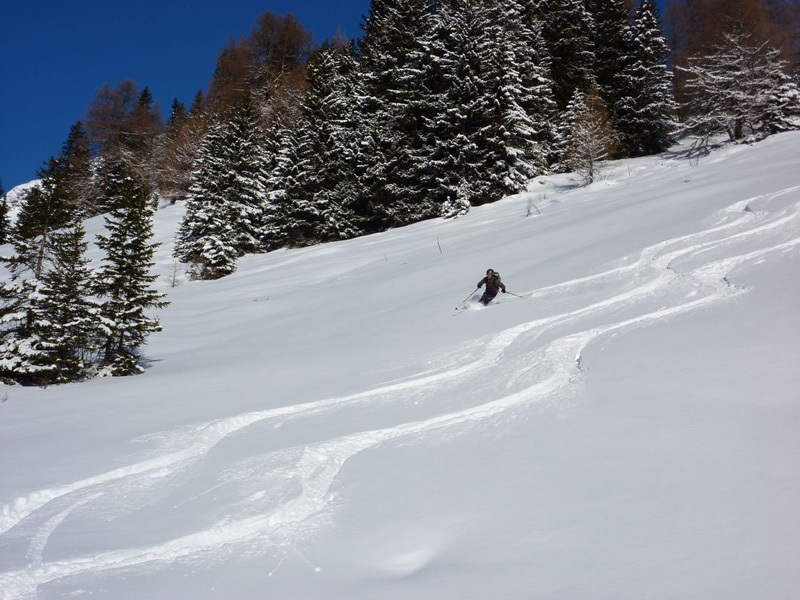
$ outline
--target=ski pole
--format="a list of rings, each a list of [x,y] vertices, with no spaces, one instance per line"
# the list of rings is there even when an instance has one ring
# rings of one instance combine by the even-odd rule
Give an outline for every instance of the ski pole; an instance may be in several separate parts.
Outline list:
[[[523,299],[525,299],[524,297],[514,293],[510,292],[505,292],[513,296]]]
[[[477,292],[480,288],[479,287],[477,288],[471,292],[470,293],[461,303],[462,304],[468,300],[475,292],[476,290]]]

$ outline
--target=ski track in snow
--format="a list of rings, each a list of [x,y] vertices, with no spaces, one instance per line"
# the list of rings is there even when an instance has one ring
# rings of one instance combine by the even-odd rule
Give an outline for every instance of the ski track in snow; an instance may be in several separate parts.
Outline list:
[[[31,492],[0,506],[0,536],[28,536],[27,568],[0,573],[0,600],[34,597],[39,586],[66,577],[147,565],[151,568],[192,556],[212,559],[216,551],[258,540],[262,548],[277,547],[283,539],[299,539],[313,528],[315,519],[331,509],[334,483],[346,461],[360,453],[405,438],[420,438],[446,430],[457,436],[463,428],[547,400],[557,400],[580,392],[574,384],[582,374],[581,355],[585,348],[603,336],[661,321],[725,301],[748,290],[731,285],[728,278],[732,270],[774,253],[789,251],[800,245],[800,201],[774,212],[749,208],[758,201],[768,206],[776,198],[797,192],[798,187],[736,203],[721,211],[716,225],[701,231],[669,239],[643,249],[635,261],[602,272],[523,293],[526,298],[556,297],[602,284],[604,290],[614,290],[604,298],[571,311],[526,322],[500,332],[484,345],[481,355],[463,351],[461,361],[442,358],[442,366],[409,378],[350,395],[244,414],[153,436],[161,445],[155,456],[71,483]],[[69,516],[118,490],[123,485],[145,487],[162,478],[174,478],[207,455],[222,441],[256,424],[281,424],[297,419],[312,419],[329,411],[371,402],[388,403],[406,400],[409,393],[433,401],[446,386],[485,381],[487,371],[496,379],[507,381],[507,394],[482,404],[370,431],[359,431],[295,448],[269,452],[284,479],[288,473],[295,486],[273,506],[266,505],[267,491],[252,493],[225,507],[225,515],[210,526],[166,542],[145,547],[121,549],[46,563],[43,557],[49,538]],[[614,313],[620,309],[639,311],[636,316],[614,321]],[[220,484],[177,503],[178,507],[224,485]],[[698,265],[682,270],[674,265],[682,260]],[[723,252],[724,256],[702,260],[707,255]],[[116,507],[122,513],[130,509],[124,505]]]

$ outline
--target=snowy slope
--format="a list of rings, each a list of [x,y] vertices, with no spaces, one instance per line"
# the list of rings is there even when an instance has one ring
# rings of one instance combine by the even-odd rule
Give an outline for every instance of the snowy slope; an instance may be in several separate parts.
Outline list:
[[[478,208],[457,221],[434,221],[346,242],[244,258],[237,273],[220,281],[168,283],[175,276],[169,250],[182,208],[165,206],[157,215],[161,283],[173,304],[160,314],[166,331],[151,337],[144,376],[40,389],[5,388],[0,413],[0,598],[212,599],[641,598],[796,598],[800,583],[800,349],[800,261],[800,133],[718,151],[696,164],[670,155],[617,162],[590,188],[575,188],[567,175],[534,181],[530,193]],[[487,308],[453,309],[490,267],[499,271],[510,292]],[[542,213],[526,217],[529,199]]]

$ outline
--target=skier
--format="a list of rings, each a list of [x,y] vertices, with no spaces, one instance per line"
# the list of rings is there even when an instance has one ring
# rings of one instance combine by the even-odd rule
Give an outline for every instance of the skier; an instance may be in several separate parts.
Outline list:
[[[499,289],[501,289],[503,293],[506,293],[506,287],[502,282],[498,273],[497,273],[492,269],[488,269],[484,278],[477,284],[477,288],[481,288],[485,283],[486,289],[479,301],[485,306],[489,304],[497,294]]]

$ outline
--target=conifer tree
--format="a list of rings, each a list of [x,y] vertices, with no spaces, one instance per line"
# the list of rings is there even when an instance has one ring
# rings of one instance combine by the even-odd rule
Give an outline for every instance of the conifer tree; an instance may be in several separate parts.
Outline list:
[[[435,113],[428,77],[431,68],[429,44],[432,35],[434,22],[429,0],[373,0],[361,48],[361,64],[365,93],[360,109],[364,128],[365,152],[364,176],[367,196],[373,215],[374,226],[378,229],[410,223],[438,214],[438,208],[428,194],[430,175],[427,171],[429,158],[435,149],[425,120]]]
[[[76,222],[72,227],[58,231],[54,237],[55,252],[52,268],[42,276],[39,291],[39,299],[31,309],[30,336],[35,339],[38,352],[30,360],[27,369],[33,372],[37,384],[64,383],[83,379],[90,373],[94,351],[97,315],[96,306],[91,299],[93,292],[92,274],[86,254],[85,230],[80,222]]]
[[[594,25],[594,48],[596,61],[593,70],[597,87],[604,104],[610,112],[612,121],[615,128],[618,122],[616,111],[619,100],[619,90],[625,87],[628,47],[626,42],[629,20],[626,0],[586,0],[586,5],[592,17]]]
[[[15,248],[15,256],[12,260],[12,271],[29,270],[34,278],[40,278],[52,253],[52,237],[54,232],[69,225],[76,215],[76,204],[68,186],[68,164],[64,156],[50,158],[38,172],[40,184],[29,189],[24,199],[14,227],[12,238]]]
[[[226,199],[230,205],[236,234],[234,244],[238,255],[262,251],[263,205],[266,192],[266,175],[262,148],[264,137],[258,115],[252,97],[247,94],[241,104],[235,109],[224,130],[224,145],[223,162],[226,172],[218,173],[223,179],[223,187]]]
[[[36,373],[47,369],[41,366],[40,357],[44,351],[41,339],[33,327],[34,311],[41,299],[42,276],[50,267],[54,258],[56,232],[69,225],[73,218],[75,211],[64,186],[64,161],[62,157],[51,157],[39,171],[40,183],[28,190],[11,234],[11,241],[14,247],[14,255],[2,259],[11,275],[0,287],[0,369],[6,376],[22,382],[36,383]]]
[[[587,92],[595,78],[593,71],[596,63],[594,32],[594,21],[583,0],[539,0],[532,3],[536,16],[542,23],[542,35],[545,41],[550,59],[553,88],[553,97],[559,111],[564,111],[571,100],[576,89],[583,93]]]
[[[169,304],[151,286],[157,277],[150,272],[154,264],[153,257],[158,244],[151,243],[153,211],[148,188],[131,173],[121,170],[114,173],[110,192],[115,198],[115,207],[105,219],[107,235],[98,236],[97,244],[105,254],[97,277],[96,292],[101,301],[99,309],[100,321],[102,364],[111,375],[129,375],[140,371],[138,350],[145,344],[149,334],[161,330],[158,319],[147,314],[151,309],[162,308]]]
[[[433,135],[436,145],[431,164],[437,184],[435,195],[440,203],[440,214],[446,217],[456,216],[467,211],[470,205],[478,205],[498,199],[502,194],[496,182],[503,180],[498,168],[505,160],[496,131],[500,125],[496,93],[501,75],[499,66],[496,22],[490,6],[481,0],[445,0],[436,12],[437,25],[433,39],[432,52],[435,80],[439,81],[440,109],[431,119]]]
[[[226,139],[223,124],[216,123],[211,125],[202,143],[192,176],[192,182],[189,190],[186,212],[177,233],[174,254],[177,259],[190,265],[190,275],[200,279],[216,279],[235,271],[237,254],[234,212],[228,200],[226,180],[228,166],[224,160]]]
[[[661,33],[657,9],[654,0],[641,0],[633,23],[628,29],[626,37],[627,52],[625,72],[626,76],[617,92],[616,126],[624,156],[636,156],[654,154],[666,150],[671,141],[671,134],[675,126],[672,115],[676,107],[673,99],[671,74],[667,69],[667,45]]]
[[[63,184],[71,202],[76,205],[81,216],[89,216],[91,211],[90,206],[94,193],[92,158],[89,138],[82,122],[78,121],[71,127],[66,140],[61,149],[61,157],[64,169]]]
[[[249,95],[226,121],[211,125],[198,153],[187,200],[187,210],[178,232],[175,253],[177,259],[191,264],[191,276],[203,279],[214,279],[235,272],[237,256],[262,250],[265,224],[266,173],[263,140],[258,117]]]
[[[550,76],[550,59],[542,33],[542,24],[528,3],[523,0],[511,0],[506,4],[496,5],[495,22],[499,24],[499,31],[496,37],[499,69],[497,99],[499,126],[496,130],[504,156],[505,170],[503,174],[503,195],[523,191],[530,179],[547,171],[547,163],[553,138],[552,123],[556,113],[556,105],[553,96],[553,82]]]
[[[273,199],[279,198],[283,242],[293,247],[353,236],[356,232],[355,217],[350,208],[351,199],[343,194],[344,184],[352,178],[348,165],[351,139],[350,131],[352,110],[351,105],[352,99],[354,64],[346,46],[336,47],[326,44],[312,59],[308,66],[309,88],[301,103],[299,117],[292,129],[283,136],[283,144],[277,159],[279,166],[272,176],[281,178],[280,189],[273,190]],[[269,227],[276,228],[274,218]]]
[[[35,384],[39,381],[39,374],[50,369],[41,366],[45,352],[42,345],[42,341],[33,328],[34,310],[40,298],[41,281],[35,278],[22,276],[13,272],[11,279],[0,284],[0,376],[22,383]]]

